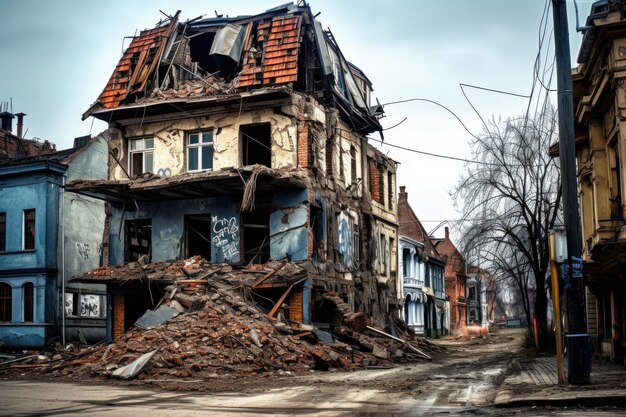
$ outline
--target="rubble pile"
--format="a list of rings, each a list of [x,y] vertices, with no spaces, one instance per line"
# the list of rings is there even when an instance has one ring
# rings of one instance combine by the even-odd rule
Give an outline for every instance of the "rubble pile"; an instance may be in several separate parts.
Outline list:
[[[396,362],[430,359],[421,349],[438,352],[438,347],[397,328],[397,333],[407,339],[401,339],[368,326],[369,320],[363,313],[352,313],[347,305],[335,293],[326,293],[326,297],[338,309],[337,320],[326,330],[270,317],[254,302],[251,293],[251,280],[265,271],[252,268],[235,272],[231,266],[210,264],[198,257],[182,261],[146,265],[143,274],[160,278],[175,277],[154,309],[147,312],[118,340],[110,344],[87,348],[75,355],[51,355],[26,368],[40,372],[63,376],[88,377],[99,376],[159,380],[178,378],[212,378],[225,375],[300,374],[316,369],[344,368],[349,370],[365,367],[390,367]],[[297,264],[265,264],[275,272],[281,268],[281,278],[300,275],[303,270]],[[102,268],[91,273],[114,275],[123,271],[115,268]],[[139,264],[126,266],[125,273],[144,268]]]

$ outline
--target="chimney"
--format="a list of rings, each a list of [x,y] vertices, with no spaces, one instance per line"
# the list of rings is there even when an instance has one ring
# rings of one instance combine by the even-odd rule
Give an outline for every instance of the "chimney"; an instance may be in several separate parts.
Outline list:
[[[15,117],[9,112],[5,111],[0,113],[0,119],[1,123],[0,128],[5,131],[12,132],[12,119]]]
[[[407,201],[408,195],[408,193],[406,193],[406,187],[404,186],[399,186],[400,190],[399,197],[398,201]]]
[[[21,112],[17,113],[14,115],[17,116],[17,131],[16,136],[19,138],[23,138],[23,119],[26,114]]]
[[[446,225],[445,230],[445,239],[448,240],[449,240],[449,229]]]

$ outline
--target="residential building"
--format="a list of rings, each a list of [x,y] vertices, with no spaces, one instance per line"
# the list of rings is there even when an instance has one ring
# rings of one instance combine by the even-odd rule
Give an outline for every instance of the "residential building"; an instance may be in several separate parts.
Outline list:
[[[106,138],[78,138],[75,148],[57,152],[51,143],[25,139],[11,133],[11,124],[3,124],[6,129],[0,130],[0,145],[5,151],[0,162],[0,342],[5,346],[20,348],[41,348],[50,337],[59,336],[64,328],[69,340],[77,338],[79,330],[88,341],[102,340],[106,335],[106,325],[102,303],[105,297],[104,286],[77,284],[64,285],[66,277],[84,272],[100,265],[100,248],[105,216],[102,202],[63,193],[65,181],[80,178],[101,178],[106,175]],[[63,309],[59,302],[65,297],[66,305]]]
[[[456,247],[450,238],[449,232],[449,228],[445,226],[445,233],[444,238],[431,238],[431,241],[437,251],[443,258],[445,262],[445,292],[449,298],[450,306],[450,331],[454,332],[463,328],[467,323],[467,302],[466,283],[467,279],[466,268],[466,262],[464,256]]]
[[[97,102],[83,115],[109,122],[109,172],[107,181],[80,181],[69,185],[71,191],[109,201],[107,261],[114,266],[138,261],[143,265],[199,255],[211,262],[238,265],[263,264],[271,260],[306,264],[306,279],[293,285],[287,281],[260,285],[255,290],[272,304],[284,298],[292,316],[305,323],[325,321],[323,295],[330,291],[338,293],[353,310],[366,312],[381,322],[399,308],[397,273],[396,163],[368,143],[367,134],[381,132],[381,106],[370,108],[371,81],[358,68],[346,60],[329,30],[324,30],[307,5],[286,4],[253,16],[204,18],[183,22],[175,15],[151,29],[142,31],[132,39]],[[148,300],[146,288],[130,288],[111,278],[108,284],[112,317],[123,317],[124,326],[110,322],[110,328],[127,328],[156,300]]]
[[[467,317],[468,323],[479,324],[483,326],[488,326],[495,321],[495,315],[497,308],[495,296],[496,285],[495,278],[490,272],[482,268],[471,265],[468,269],[466,284],[467,288]]]
[[[626,127],[624,116],[626,109],[626,96],[623,85],[626,78],[626,34],[626,20],[624,13],[626,1],[605,1],[593,2],[578,57],[578,66],[573,69],[573,76],[576,150],[583,239],[584,279],[586,287],[586,307],[588,331],[595,352],[616,361],[623,361],[626,347],[626,290],[623,265],[626,260],[626,231],[624,199],[626,182]]]
[[[444,273],[445,263],[428,237],[427,233],[408,202],[408,194],[405,186],[401,186],[398,198],[398,217],[400,241],[399,254],[399,272],[402,276],[404,308],[404,319],[416,332],[421,333],[428,337],[436,337],[449,333],[450,326],[449,305],[445,292],[444,279]]]

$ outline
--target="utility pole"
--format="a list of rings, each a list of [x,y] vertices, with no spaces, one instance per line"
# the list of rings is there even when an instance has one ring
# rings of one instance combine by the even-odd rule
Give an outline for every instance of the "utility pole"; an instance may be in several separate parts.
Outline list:
[[[567,14],[565,0],[552,0],[557,71],[558,91],[559,145],[563,201],[564,222],[567,236],[568,262],[567,274],[563,277],[565,284],[568,327],[567,341],[568,369],[568,383],[580,385],[590,384],[591,354],[586,322],[584,287],[582,275],[582,236],[578,204],[574,129],[573,92]]]

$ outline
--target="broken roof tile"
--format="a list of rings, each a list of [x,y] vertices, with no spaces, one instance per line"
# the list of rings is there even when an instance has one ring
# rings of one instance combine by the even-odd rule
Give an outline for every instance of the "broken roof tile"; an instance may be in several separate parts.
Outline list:
[[[137,54],[146,56],[150,48],[162,49],[171,32],[176,25],[178,13],[174,18],[170,20],[169,24],[152,29],[142,31],[138,36],[133,38],[130,44],[112,74],[108,83],[98,99],[107,108],[117,108],[126,97],[128,92],[133,86],[129,85],[130,81],[128,77],[121,78],[119,74],[125,71],[130,71]],[[152,61],[148,62],[144,59],[139,58],[135,63],[136,67],[131,79],[141,86],[145,85],[146,79],[152,71],[148,67],[152,67],[157,58],[153,57]]]

